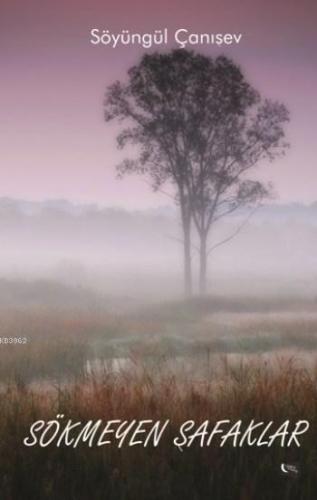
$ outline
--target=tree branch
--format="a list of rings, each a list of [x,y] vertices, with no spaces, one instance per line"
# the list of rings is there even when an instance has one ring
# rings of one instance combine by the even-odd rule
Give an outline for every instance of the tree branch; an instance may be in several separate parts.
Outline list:
[[[215,244],[208,249],[207,255],[210,255],[215,249],[224,244],[230,241],[242,231],[242,230],[247,224],[252,216],[259,207],[261,205],[258,205],[252,210],[244,220],[236,229],[232,234],[220,241]]]

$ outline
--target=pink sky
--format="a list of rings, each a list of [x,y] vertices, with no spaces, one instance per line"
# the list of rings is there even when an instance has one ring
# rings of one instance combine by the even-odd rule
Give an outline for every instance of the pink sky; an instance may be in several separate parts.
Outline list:
[[[315,0],[225,1],[204,0],[150,1],[84,1],[60,0],[53,2],[38,0],[1,0],[0,26],[1,91],[0,96],[1,121],[0,126],[1,157],[0,172],[0,195],[33,199],[60,198],[137,208],[167,204],[169,199],[152,193],[144,181],[131,177],[123,181],[116,180],[114,167],[123,154],[116,151],[115,130],[103,122],[102,100],[106,85],[124,77],[126,70],[138,60],[143,50],[136,48],[113,49],[102,47],[94,47],[89,44],[89,30],[94,27],[116,30],[146,31],[167,27],[172,30],[181,27],[200,32],[242,32],[244,36],[241,46],[222,51],[241,65],[250,81],[266,96],[282,100],[291,111],[291,122],[288,128],[288,138],[292,145],[285,158],[259,170],[259,176],[273,181],[281,201],[317,202],[316,133],[317,99],[316,94],[317,82],[316,41],[317,5]],[[210,46],[203,51],[211,55],[218,53]]]

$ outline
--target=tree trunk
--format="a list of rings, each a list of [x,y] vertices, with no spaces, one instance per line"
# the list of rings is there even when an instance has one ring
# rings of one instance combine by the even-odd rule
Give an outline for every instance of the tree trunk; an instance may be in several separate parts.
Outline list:
[[[179,186],[180,209],[183,234],[183,259],[184,279],[184,293],[187,298],[192,296],[192,273],[191,250],[191,213],[190,209],[188,196],[187,196],[183,186]]]
[[[199,292],[201,295],[205,295],[207,291],[207,259],[208,261],[207,254],[207,234],[201,232],[200,237],[200,261],[199,282]]]
[[[192,277],[191,254],[191,224],[190,217],[185,217],[183,220],[183,224],[184,246],[184,291],[186,297],[192,297]]]

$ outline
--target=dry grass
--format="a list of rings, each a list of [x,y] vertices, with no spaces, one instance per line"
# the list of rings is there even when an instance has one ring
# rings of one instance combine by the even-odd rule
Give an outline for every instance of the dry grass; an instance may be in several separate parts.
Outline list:
[[[263,304],[250,301],[212,301],[168,304],[120,315],[99,310],[43,307],[3,307],[0,312],[0,336],[24,336],[29,339],[26,345],[0,345],[0,500],[7,500],[210,500],[315,500],[317,490],[317,375],[315,349],[317,345],[317,320],[312,303],[286,301]],[[158,449],[137,447],[118,449],[113,446],[98,448],[25,448],[22,443],[32,422],[40,418],[51,419],[59,413],[76,420],[105,419],[170,419],[171,425]],[[181,453],[170,443],[182,421],[192,419],[199,423],[207,419],[213,422],[224,419],[249,421],[253,418],[257,420],[281,422],[287,420],[308,419],[311,425],[300,448],[283,449],[277,446],[270,448],[201,448],[195,446]],[[299,464],[301,473],[296,479],[286,477],[279,471],[282,462]],[[96,373],[87,373],[87,362],[90,358],[102,360]],[[112,357],[129,358],[120,369],[113,370]]]
[[[110,373],[71,385],[42,390],[9,386],[0,395],[0,434],[1,500],[47,499],[84,500],[88,499],[165,500],[219,499],[242,500],[314,500],[316,489],[317,446],[316,441],[317,415],[317,372],[305,370],[297,361],[281,359],[275,361],[274,371],[265,363],[243,362],[232,364],[224,356],[220,362],[225,379],[223,383],[216,383],[213,378],[196,383],[189,378],[181,380],[171,373],[151,375],[146,371],[115,374]],[[119,451],[114,445],[90,449],[84,446],[76,448],[27,448],[21,445],[31,423],[39,418],[52,419],[58,412],[76,420],[87,421],[91,419],[171,419],[171,426],[158,448],[124,447]],[[287,420],[308,419],[312,427],[302,442],[302,447],[285,449],[276,446],[271,448],[220,448],[216,446],[201,449],[198,445],[181,453],[170,443],[182,421],[192,419],[199,423],[207,419],[213,422],[224,418],[248,421],[253,418],[257,420],[281,422]],[[297,479],[289,479],[280,474],[280,466],[282,462],[299,464],[301,472]]]

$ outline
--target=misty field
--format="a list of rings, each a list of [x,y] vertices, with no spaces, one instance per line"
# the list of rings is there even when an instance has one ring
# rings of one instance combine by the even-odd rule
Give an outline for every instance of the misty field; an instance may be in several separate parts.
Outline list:
[[[0,462],[1,472],[0,481],[1,499],[56,499],[165,500],[180,499],[259,500],[278,499],[310,500],[315,498],[317,457],[316,435],[317,421],[317,324],[316,301],[291,296],[241,297],[210,296],[203,299],[134,305],[88,294],[84,291],[41,282],[11,285],[20,291],[0,306]],[[52,446],[27,448],[22,444],[32,423],[38,419],[53,420],[58,413],[80,421],[103,419],[169,419],[171,424],[159,447],[94,447],[80,446],[76,449]],[[299,447],[248,448],[216,447],[200,448],[198,444],[181,452],[170,443],[181,423],[190,419],[200,423],[207,419],[214,421],[224,419],[248,421],[252,419],[275,422],[309,420],[310,428]],[[295,477],[281,473],[281,463],[295,464],[299,472]],[[14,338],[26,339],[21,343],[9,343]],[[29,299],[23,304],[23,292]]]

